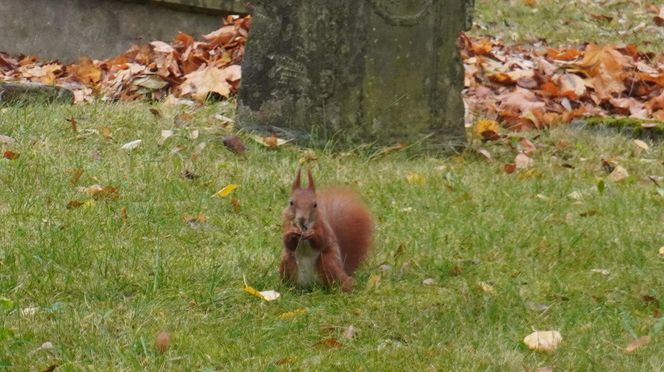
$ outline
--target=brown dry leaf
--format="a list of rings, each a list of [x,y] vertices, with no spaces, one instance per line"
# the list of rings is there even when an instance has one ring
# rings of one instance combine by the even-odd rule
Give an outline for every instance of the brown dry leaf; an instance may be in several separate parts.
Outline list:
[[[189,95],[197,101],[204,101],[207,97],[209,93],[213,92],[227,98],[231,92],[231,82],[238,81],[241,77],[241,67],[238,65],[232,65],[224,68],[220,68],[215,66],[208,66],[204,69],[193,72],[187,75],[185,80],[180,86],[180,94],[184,96]]]
[[[149,110],[154,117],[159,119],[163,117],[163,116],[159,110],[155,108],[150,108]]]
[[[509,164],[504,164],[503,169],[504,172],[508,174],[511,174],[515,172],[517,168],[516,169],[516,164],[512,163],[507,163]]]
[[[657,26],[664,26],[664,6],[660,8],[656,16],[652,18]]]
[[[100,199],[105,198],[113,200],[119,198],[119,195],[116,188],[112,186],[102,186],[98,184],[96,184],[86,187],[79,187],[78,191],[86,194],[96,200]]]
[[[586,47],[584,59],[575,65],[580,68],[591,77],[585,82],[594,88],[600,99],[610,99],[613,94],[618,94],[622,92],[626,89],[624,82],[625,73],[624,68],[631,66],[629,59],[610,45],[599,46],[595,44],[590,44]]]
[[[257,136],[251,136],[252,139],[257,142],[271,150],[274,150],[283,145],[287,143],[291,142],[291,140],[286,140],[279,138],[273,134],[265,137]]]
[[[500,102],[501,100],[500,109],[524,113],[529,112],[535,109],[544,109],[546,104],[531,91],[517,86],[513,91],[505,93],[497,97]]]
[[[239,137],[235,136],[225,136],[222,141],[225,147],[232,152],[239,155],[243,155],[246,151],[246,148]]]
[[[70,210],[79,208],[84,205],[84,202],[82,202],[77,200],[73,200],[69,202],[68,202],[66,206],[66,209]]]
[[[559,345],[562,341],[562,335],[557,331],[535,331],[529,335],[524,338],[523,342],[532,350],[543,352],[551,352],[555,350]]]
[[[20,153],[8,150],[3,152],[3,158],[10,160],[16,160],[20,157]]]
[[[165,353],[168,349],[170,345],[171,339],[170,341],[170,336],[168,332],[162,330],[156,337],[155,342],[155,346],[161,353]]]
[[[72,175],[71,173],[70,183],[72,186],[76,186],[78,183],[84,171],[82,170],[84,169],[76,168],[71,171]]]
[[[636,339],[631,342],[626,346],[625,350],[627,353],[631,353],[637,350],[638,349],[648,345],[651,340],[651,337],[646,335],[647,336],[642,336]]]
[[[338,341],[335,337],[331,337],[324,339],[317,342],[314,345],[318,347],[336,348],[340,348],[344,346],[343,344]]]
[[[78,65],[73,65],[72,68],[73,75],[82,83],[87,86],[91,87],[95,87],[101,81],[102,75],[102,70],[97,66],[94,63],[90,58],[86,57],[81,57]]]
[[[234,197],[233,196],[230,200],[230,203],[235,213],[239,213],[241,210],[241,204],[239,199]]]

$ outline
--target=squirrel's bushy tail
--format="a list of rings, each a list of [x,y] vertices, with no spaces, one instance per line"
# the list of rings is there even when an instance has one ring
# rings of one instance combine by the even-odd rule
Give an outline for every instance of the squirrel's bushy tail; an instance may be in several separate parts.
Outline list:
[[[364,260],[369,252],[373,240],[374,224],[372,215],[361,199],[353,190],[345,188],[329,188],[318,192],[318,202],[325,219],[334,233],[340,248],[341,259],[344,265],[344,271],[351,276]]]

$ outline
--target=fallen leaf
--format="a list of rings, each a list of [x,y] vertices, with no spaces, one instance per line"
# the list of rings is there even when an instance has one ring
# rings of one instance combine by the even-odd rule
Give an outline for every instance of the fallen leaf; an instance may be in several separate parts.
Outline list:
[[[629,175],[626,169],[619,165],[615,167],[615,168],[607,177],[607,181],[617,182],[621,181],[628,177]]]
[[[150,108],[149,110],[152,115],[156,118],[162,118],[163,116],[159,110],[155,108]]]
[[[69,202],[68,202],[66,206],[66,209],[70,210],[79,208],[80,207],[84,205],[84,202],[82,202],[77,200],[73,200]]]
[[[339,342],[336,338],[332,337],[331,337],[319,341],[315,343],[315,346],[320,347],[336,348],[340,348],[343,347],[343,344]]]
[[[486,282],[479,282],[479,284],[478,284],[480,288],[484,293],[492,295],[496,293],[494,286]]]
[[[307,313],[305,308],[298,308],[298,309],[288,312],[282,313],[277,317],[281,320],[288,320],[300,315]]]
[[[156,348],[162,353],[165,353],[168,349],[170,345],[170,336],[168,332],[162,330],[156,337],[155,344]]]
[[[609,270],[603,269],[591,269],[590,272],[593,273],[597,273],[606,276],[610,275],[610,274]]]
[[[105,126],[103,126],[98,128],[99,133],[106,139],[112,139],[112,132],[110,128]]]
[[[504,164],[503,169],[504,172],[508,174],[511,174],[515,172],[517,168],[516,169],[516,164],[512,163],[507,163],[509,164]]]
[[[84,169],[77,168],[75,169],[73,169],[71,173],[72,173],[70,180],[70,184],[75,187],[78,183],[84,171],[82,170]]]
[[[634,145],[635,145],[640,149],[644,150],[644,151],[648,152],[650,148],[648,144],[642,140],[636,139],[634,140],[633,141]]]
[[[117,199],[119,196],[115,187],[109,185],[107,186],[102,186],[98,184],[96,184],[86,187],[79,187],[78,191],[86,194],[98,200],[102,198]]]
[[[660,246],[658,253],[660,257],[660,258],[664,258],[664,246],[662,246],[661,248]]]
[[[477,138],[486,138],[482,133],[488,132],[499,133],[500,127],[497,121],[493,120],[485,119],[477,121],[473,127],[473,135]]]
[[[239,213],[241,210],[241,205],[240,200],[234,197],[233,196],[230,200],[230,204],[232,205],[233,210],[235,213]]]
[[[261,291],[259,292],[266,301],[272,301],[276,300],[280,297],[280,293],[273,290],[264,290],[266,291]]]
[[[158,141],[158,146],[162,146],[166,141],[166,140],[172,136],[173,136],[174,132],[171,130],[161,130],[161,135]]]
[[[637,350],[638,349],[648,345],[651,340],[651,336],[642,336],[638,338],[629,343],[625,348],[626,353],[631,353]]]
[[[228,184],[221,189],[212,196],[217,196],[223,198],[229,195],[236,189],[240,186],[236,184]]]
[[[7,150],[7,151],[4,152],[3,157],[4,158],[10,160],[16,160],[20,157],[20,153],[15,152]]]
[[[299,165],[303,165],[316,161],[318,158],[316,154],[313,150],[309,149],[307,149],[299,160]]]
[[[196,100],[203,101],[207,98],[209,93],[216,93],[224,97],[229,97],[232,87],[231,82],[239,80],[241,76],[241,67],[238,65],[233,65],[223,68],[216,67],[211,65],[201,70],[193,72],[187,75],[185,80],[180,86],[180,94],[184,96],[189,95]]]
[[[424,285],[427,286],[431,286],[435,284],[435,280],[432,278],[427,278],[422,281],[423,286]]]
[[[293,140],[285,140],[277,137],[273,135],[264,137],[254,135],[250,137],[258,143],[270,149],[276,149],[281,146],[292,141]]]
[[[140,139],[123,144],[121,147],[122,150],[130,151],[135,149],[142,145],[142,142],[144,142]]]
[[[189,139],[194,140],[198,138],[200,133],[199,130],[195,129],[197,130],[192,130],[189,134]]]
[[[562,335],[557,331],[535,331],[529,335],[524,338],[523,342],[532,350],[543,352],[551,352],[555,350],[559,345],[562,341]]]
[[[239,137],[235,136],[225,136],[222,141],[225,147],[235,154],[241,155],[245,153],[246,152],[246,148]]]

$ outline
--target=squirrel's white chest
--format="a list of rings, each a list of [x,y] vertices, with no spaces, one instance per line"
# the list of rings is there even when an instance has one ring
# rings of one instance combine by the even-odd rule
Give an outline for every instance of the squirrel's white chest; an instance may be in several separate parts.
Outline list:
[[[301,241],[294,252],[298,270],[297,277],[297,285],[301,287],[307,287],[313,285],[318,279],[316,267],[320,252],[313,249],[307,241]]]

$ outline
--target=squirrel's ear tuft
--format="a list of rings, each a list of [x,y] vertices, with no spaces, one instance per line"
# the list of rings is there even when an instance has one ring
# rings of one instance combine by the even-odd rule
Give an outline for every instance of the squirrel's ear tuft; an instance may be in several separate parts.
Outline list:
[[[314,191],[315,191],[315,186],[311,170],[309,168],[307,172],[308,178],[308,189]]]
[[[301,170],[302,169],[298,168],[297,174],[292,186],[292,190],[295,190],[301,188]]]

